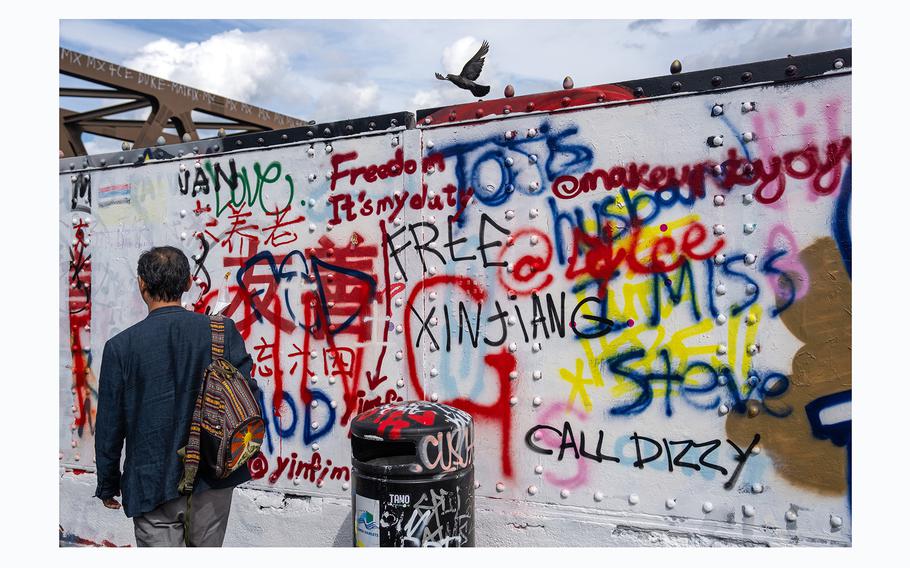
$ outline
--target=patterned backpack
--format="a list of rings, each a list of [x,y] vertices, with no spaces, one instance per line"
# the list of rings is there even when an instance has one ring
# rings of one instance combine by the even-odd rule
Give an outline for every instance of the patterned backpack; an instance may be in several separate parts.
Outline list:
[[[265,427],[259,406],[242,374],[224,358],[224,321],[222,316],[216,315],[210,318],[212,337],[212,362],[204,371],[201,388],[195,404],[187,445],[178,452],[184,459],[184,473],[177,490],[182,494],[191,493],[200,463],[218,479],[224,479],[240,467],[259,450],[263,441]]]

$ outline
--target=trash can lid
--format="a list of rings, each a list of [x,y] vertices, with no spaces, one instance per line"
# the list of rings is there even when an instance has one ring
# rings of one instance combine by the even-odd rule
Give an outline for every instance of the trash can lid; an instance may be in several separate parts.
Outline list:
[[[419,441],[428,435],[456,431],[473,430],[473,420],[471,415],[459,409],[444,404],[426,401],[408,401],[385,404],[359,414],[353,420],[351,430],[352,436],[378,441],[387,441],[408,440]]]
[[[457,473],[471,467],[473,463],[473,420],[468,413],[447,405],[424,401],[411,401],[400,403],[386,404],[362,413],[354,418],[351,428],[352,463],[355,476],[359,472],[385,477],[443,476]]]

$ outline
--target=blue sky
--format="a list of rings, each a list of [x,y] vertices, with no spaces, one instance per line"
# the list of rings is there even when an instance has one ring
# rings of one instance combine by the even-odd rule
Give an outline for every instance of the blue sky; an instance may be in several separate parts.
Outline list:
[[[559,89],[566,74],[572,76],[577,87],[668,74],[671,61],[678,57],[687,71],[847,47],[853,43],[850,20],[60,20],[60,45],[150,73],[303,119],[321,122],[471,101],[471,94],[434,79],[434,71],[457,73],[485,38],[492,46],[479,82],[492,86],[490,97],[501,95],[506,83],[514,84],[518,95]],[[85,142],[90,153],[118,150],[121,143],[87,135]],[[79,111],[78,101],[67,99],[60,104]],[[61,76],[61,85],[75,84],[74,80]]]

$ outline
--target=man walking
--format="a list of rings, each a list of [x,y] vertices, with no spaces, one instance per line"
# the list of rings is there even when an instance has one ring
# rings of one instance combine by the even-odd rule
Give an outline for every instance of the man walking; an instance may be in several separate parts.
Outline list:
[[[141,255],[138,262],[138,288],[149,310],[146,318],[110,339],[104,347],[100,374],[95,444],[98,486],[95,495],[110,509],[120,509],[121,505],[114,497],[122,494],[122,505],[127,517],[133,518],[137,546],[221,546],[225,535],[234,486],[251,479],[248,468],[243,466],[226,478],[219,480],[200,467],[193,493],[180,496],[177,488],[183,472],[183,463],[178,451],[186,445],[195,403],[206,367],[211,363],[212,334],[209,317],[183,309],[180,298],[191,286],[189,263],[183,252],[173,247],[153,247]],[[225,359],[237,368],[249,383],[255,400],[259,399],[258,384],[249,377],[253,362],[231,318],[224,318]],[[120,460],[124,441],[127,446],[121,475]]]

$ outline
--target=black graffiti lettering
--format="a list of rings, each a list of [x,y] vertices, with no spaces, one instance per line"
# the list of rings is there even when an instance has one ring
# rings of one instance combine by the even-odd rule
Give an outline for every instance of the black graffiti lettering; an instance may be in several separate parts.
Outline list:
[[[534,435],[540,430],[549,430],[559,435],[563,434],[558,429],[548,425],[537,425],[528,430],[525,437],[525,441],[528,447],[534,452],[546,455],[553,455],[553,450],[548,448],[543,448],[534,444]]]
[[[444,247],[449,249],[450,256],[453,262],[475,260],[477,255],[465,256],[455,256],[454,247],[459,244],[467,242],[467,238],[461,238],[454,241],[453,230],[453,222],[456,218],[451,215],[447,217],[448,229],[448,240]]]
[[[441,253],[430,246],[439,237],[439,231],[432,223],[426,222],[413,223],[409,227],[410,231],[414,239],[415,247],[415,252],[417,250],[424,272],[427,268],[423,251],[427,251],[436,255],[444,265],[446,263],[445,258]],[[420,243],[417,235],[416,228],[422,226],[426,227],[432,230],[433,234],[432,238],[424,243]]]
[[[560,462],[563,458],[565,450],[571,448],[574,452],[576,459],[579,459],[580,455],[575,440],[570,423],[566,421],[563,427],[562,436],[557,459]]]
[[[432,307],[426,319],[421,318],[420,314],[412,305],[410,308],[420,322],[421,326],[417,337],[415,346],[419,348],[421,338],[425,330],[426,331],[435,348],[439,350],[439,345],[430,329],[429,323],[432,318],[436,308]]]
[[[586,458],[600,463],[605,460],[619,463],[620,461],[618,457],[606,455],[602,453],[602,447],[604,436],[603,430],[598,430],[598,440],[594,455],[586,452],[585,431],[580,432],[580,446],[579,450],[582,456]]]
[[[397,237],[406,230],[406,227],[402,227],[391,235],[385,232],[384,237],[388,245],[389,255],[395,262],[399,270],[403,276],[404,281],[407,282],[407,274],[398,256],[402,252],[408,248],[412,244],[411,241],[407,241],[403,246],[396,248],[392,240]]]
[[[505,266],[508,264],[504,261],[500,262],[490,262],[487,257],[486,249],[491,248],[497,249],[503,245],[501,241],[486,242],[485,237],[485,233],[487,225],[491,225],[501,233],[507,236],[510,234],[510,231],[500,226],[484,212],[481,216],[479,235],[480,244],[478,248],[481,254],[484,269],[491,266]]]
[[[634,441],[635,445],[637,458],[633,465],[633,466],[643,470],[644,464],[656,460],[662,455],[663,451],[660,443],[653,439],[647,437],[639,436],[635,431],[629,439]],[[646,459],[642,459],[641,447],[639,441],[642,440],[647,441],[656,448],[657,452]]]
[[[503,344],[507,338],[507,327],[506,320],[508,313],[504,311],[498,301],[494,301],[496,313],[487,319],[488,323],[492,323],[497,320],[499,320],[501,327],[501,338],[495,342],[490,340],[488,335],[485,332],[484,342],[491,347],[495,347]]]
[[[729,479],[724,485],[724,489],[731,489],[742,470],[746,462],[751,455],[754,448],[760,440],[760,436],[757,432],[744,452],[736,443],[729,439],[726,440],[734,449],[738,454],[735,459],[738,461],[737,465]]]
[[[670,441],[669,444],[674,445],[684,445],[683,450],[674,457],[672,461],[673,465],[680,467],[685,467],[693,469],[697,471],[701,469],[699,465],[694,463],[681,461],[682,459],[688,451],[691,448],[695,446],[692,440],[687,440],[683,441]]]
[[[703,451],[699,459],[699,463],[704,466],[719,471],[723,475],[727,475],[727,469],[716,464],[706,461],[707,456],[716,450],[721,445],[721,441],[717,439],[700,444],[693,444],[693,447],[698,447],[707,446],[707,450]]]

